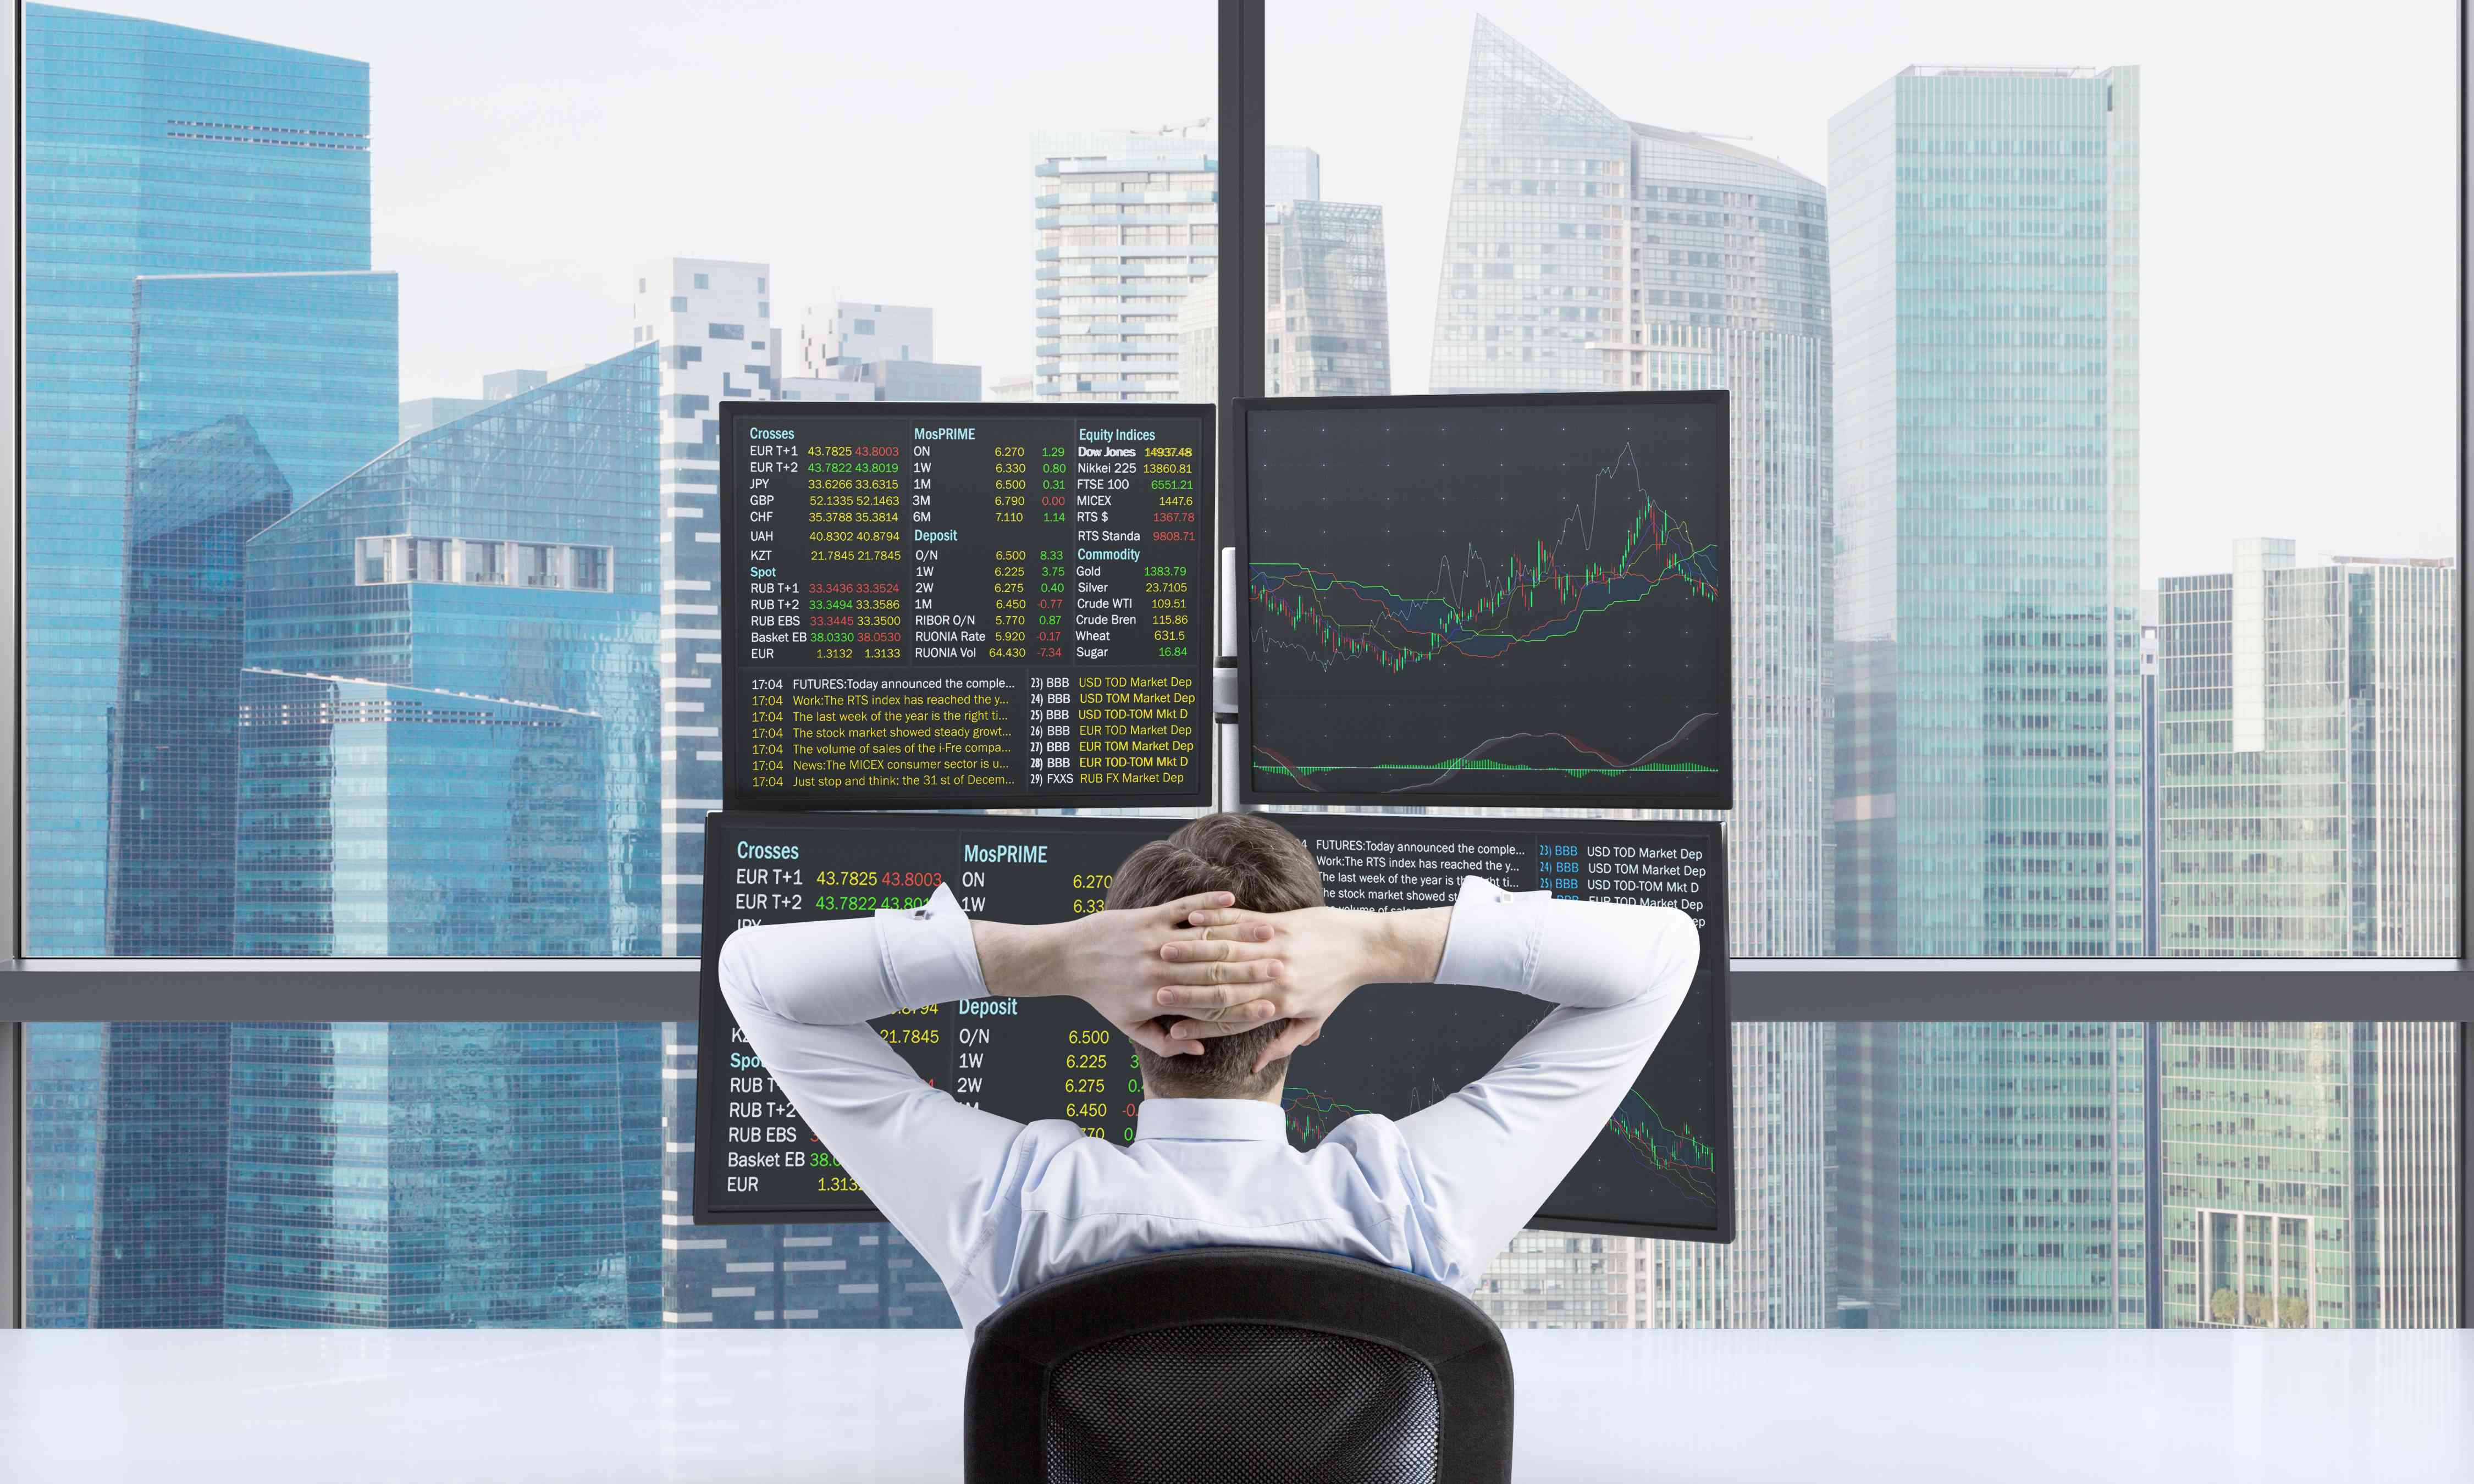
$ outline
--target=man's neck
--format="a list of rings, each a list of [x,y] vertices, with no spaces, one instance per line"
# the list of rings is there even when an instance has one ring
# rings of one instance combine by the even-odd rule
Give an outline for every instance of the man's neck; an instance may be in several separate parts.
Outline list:
[[[1276,1105],[1280,1104],[1284,1091],[1284,1082],[1258,1095],[1174,1092],[1162,1091],[1146,1087],[1144,1092],[1145,1099],[1180,1100],[1255,1101]]]

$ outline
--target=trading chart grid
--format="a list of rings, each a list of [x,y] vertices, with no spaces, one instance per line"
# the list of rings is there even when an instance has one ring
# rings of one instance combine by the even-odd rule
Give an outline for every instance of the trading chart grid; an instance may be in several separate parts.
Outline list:
[[[1540,397],[1278,398],[1240,404],[1246,475],[1229,518],[1241,588],[1241,797],[1249,803],[1730,807],[1727,399],[1724,392]]]

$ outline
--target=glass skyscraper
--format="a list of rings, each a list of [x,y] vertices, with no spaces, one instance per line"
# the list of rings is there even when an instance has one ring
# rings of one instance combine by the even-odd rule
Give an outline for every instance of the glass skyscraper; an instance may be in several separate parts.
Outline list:
[[[1391,391],[1388,280],[1381,205],[1321,202],[1308,196],[1268,207],[1265,226],[1265,387],[1270,395],[1383,395]],[[1189,400],[1216,400],[1219,394],[1219,275],[1195,279],[1180,303],[1173,325],[1180,373],[1180,395]],[[1310,151],[1292,150],[1285,153],[1316,158]]]
[[[658,373],[657,499],[646,506],[662,527],[658,641],[661,947],[642,950],[692,957],[700,953],[703,816],[720,807],[719,651],[718,400],[775,397],[783,391],[784,346],[772,316],[770,270],[764,263],[667,257],[638,269],[634,340]],[[952,1326],[956,1314],[932,1273],[888,1226],[693,1226],[695,1027],[676,1021],[659,1027],[658,1091],[660,1198],[651,1239],[659,1244],[662,1281],[656,1322],[667,1325],[739,1327]]]
[[[33,4],[22,8],[24,337],[25,797],[27,948],[37,955],[105,952],[112,722],[120,696],[132,400],[130,346],[141,276],[365,271],[370,268],[369,71],[363,62],[133,18]],[[297,323],[255,340],[267,352],[290,337],[298,376],[325,348],[320,324]],[[256,430],[280,466],[296,456],[289,429]],[[350,442],[358,426],[349,416],[308,441]],[[164,297],[215,299],[217,290],[165,287]],[[154,320],[162,334],[182,333],[176,317]]]
[[[1436,393],[1729,389],[1734,539],[1741,595],[1735,627],[1737,804],[1728,833],[1734,953],[1809,957],[1829,951],[1832,904],[1831,867],[1832,348],[1825,194],[1821,185],[1780,162],[1720,139],[1627,121],[1483,16],[1475,21],[1438,292],[1431,382]],[[1828,1026],[1782,1024],[1736,1028],[1735,1123],[1741,1137],[1739,1240],[1731,1247],[1622,1247],[1622,1323],[1819,1326],[1827,1306],[1822,1161]]]
[[[1266,388],[1271,395],[1381,395],[1390,394],[1388,284],[1381,206],[1302,200],[1270,209],[1265,227],[1267,333]]]
[[[111,954],[209,956],[231,953],[232,831],[243,549],[251,537],[394,443],[397,374],[397,297],[395,275],[363,272],[142,277],[136,280],[130,359],[132,423],[125,521],[120,694],[110,719],[110,804],[106,946]]]
[[[655,953],[660,942],[658,550],[655,498],[656,347],[644,346],[413,437],[305,503],[249,542],[240,746],[240,951],[247,954],[584,955]]]
[[[2137,953],[2142,945],[2138,440],[2138,70],[1908,68],[1831,119],[1831,268],[1837,334],[1838,637],[1847,650],[1839,725],[1837,950],[1843,954],[2082,956]]]
[[[2237,539],[2230,571],[2163,579],[2157,595],[2156,857],[2158,952],[2178,956],[2447,956],[2456,952],[2459,574],[2452,560],[2341,558],[2302,566],[2291,539]],[[2163,1319],[2168,1327],[2324,1328],[2448,1325],[2457,1281],[2448,1128],[2459,1068],[2446,1026],[2427,1023],[2168,1022],[2160,1027]]]
[[[2138,70],[1910,67],[1832,118],[1830,192],[1838,485],[1837,952],[1850,955],[2067,956],[2139,953],[2145,940],[2138,529]],[[1847,1025],[1837,1041],[1838,1282],[1843,1299],[1876,1323],[1917,1327],[2148,1325],[2153,1057],[2146,1025],[2002,1023]]]
[[[1169,134],[1096,131],[1034,134],[1035,384],[1039,400],[1173,401],[1181,396],[1176,315],[1188,288],[1214,272],[1218,261],[1218,148],[1215,141]]]
[[[2453,560],[2350,560],[2297,566],[2292,540],[2239,539],[2230,572],[2165,578],[2158,586],[2158,871],[2160,951],[2171,955],[2360,955],[2446,957],[2457,952],[2458,574]]]
[[[2161,1325],[2170,1328],[2444,1328],[2455,1323],[2458,1287],[2454,1108],[2459,1068],[2451,1025],[2443,1022],[2166,1022],[2159,1027]]]

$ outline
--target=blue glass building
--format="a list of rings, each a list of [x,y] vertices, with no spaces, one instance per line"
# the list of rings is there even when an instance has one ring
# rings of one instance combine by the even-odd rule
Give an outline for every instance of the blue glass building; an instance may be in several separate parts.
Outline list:
[[[659,1312],[658,1125],[643,1114],[656,1097],[658,1028],[642,1023],[254,1023],[231,1027],[229,1190],[222,1278],[227,1324],[240,1328],[316,1326],[407,1328],[643,1326]]]
[[[138,19],[30,4],[22,10],[24,645],[26,928],[29,952],[93,955],[106,949],[110,723],[119,695],[132,398],[130,347],[139,278],[144,275],[360,271],[370,268],[368,67],[362,62]],[[261,429],[261,439],[288,458],[283,439]]]
[[[1843,109],[1831,121],[1830,247],[1835,351],[1838,679],[1834,823],[1838,954],[2072,957],[2138,954],[2146,945],[2144,714],[2139,655],[2139,68],[1909,67]],[[1843,1026],[1836,1039],[1836,1272],[1842,1294],[1880,1322],[1907,1327],[2144,1327],[2155,1321],[2153,1033],[2138,1023],[1918,1022]]]
[[[238,952],[249,954],[574,956],[656,953],[660,944],[657,347],[647,345],[406,440],[255,537],[248,547],[240,780]]]
[[[111,954],[218,955],[231,952],[232,813],[243,551],[248,539],[290,511],[296,491],[316,491],[392,443],[397,375],[397,298],[394,275],[335,273],[148,277],[137,280],[131,348],[132,443],[126,508],[120,691],[110,721],[110,809],[106,946]]]
[[[27,1025],[24,1043],[24,1113],[26,1175],[24,1321],[28,1328],[85,1328],[92,1322],[91,1281],[95,1233],[96,1181],[101,1117],[101,1046],[106,1027],[93,1022],[56,1022]]]

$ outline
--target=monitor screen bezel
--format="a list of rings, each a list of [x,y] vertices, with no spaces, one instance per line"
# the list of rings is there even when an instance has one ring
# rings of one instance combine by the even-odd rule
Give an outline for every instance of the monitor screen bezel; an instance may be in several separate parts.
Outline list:
[[[883,1212],[871,1205],[821,1210],[805,1208],[716,1210],[710,1202],[704,1131],[720,1128],[716,1105],[724,1097],[722,1078],[709,1075],[707,1056],[726,1046],[726,1037],[716,1041],[727,1012],[718,989],[717,962],[729,914],[719,906],[727,894],[705,890],[699,962],[695,1110],[698,1150],[690,1204],[697,1225],[774,1224],[798,1225],[885,1221]],[[1728,960],[1722,952],[1714,965],[1706,962],[1695,971],[1710,973],[1710,1043],[1718,1158],[1713,1166],[1717,1220],[1708,1227],[1598,1220],[1541,1208],[1526,1224],[1530,1230],[1727,1244],[1735,1240],[1735,1129],[1733,1114],[1733,1045]],[[1709,820],[1486,819],[1461,820],[1338,813],[1287,815],[1265,809],[1294,831],[1305,823],[1324,824],[1355,817],[1378,828],[1545,829],[1587,837],[1620,838],[1641,826],[1707,833],[1717,874],[1722,928],[1734,904],[1723,823]],[[1163,818],[1045,815],[1012,821],[1073,828],[1155,823],[1173,828],[1184,822]],[[897,827],[915,813],[836,811],[807,821],[820,827]],[[709,843],[714,826],[782,828],[795,821],[770,809],[711,812],[705,821]]]
[[[1729,585],[1717,616],[1721,693],[1726,699],[1722,754],[1727,758],[1717,794],[1680,795],[1651,791],[1611,791],[1599,794],[1419,791],[1414,803],[1434,808],[1513,807],[1568,809],[1625,807],[1725,811],[1734,805],[1733,606],[1735,590],[1732,476],[1733,431],[1728,392],[1717,391],[1320,397],[1251,397],[1231,401],[1231,437],[1238,441],[1235,476],[1222,496],[1226,507],[1223,521],[1234,552],[1233,578],[1227,597],[1237,666],[1237,731],[1234,764],[1239,802],[1266,807],[1402,805],[1399,796],[1358,792],[1302,794],[1258,789],[1253,763],[1256,718],[1254,658],[1249,613],[1250,497],[1254,474],[1250,444],[1253,414],[1258,411],[1313,412],[1610,406],[1632,407],[1713,406],[1719,411],[1722,445],[1729,451],[1718,467],[1719,523],[1728,540]]]
[[[721,638],[721,691],[718,718],[722,777],[720,797],[725,809],[776,813],[1036,808],[1166,807],[1209,806],[1214,801],[1220,730],[1213,703],[1213,674],[1217,661],[1219,457],[1218,408],[1210,403],[1112,404],[926,401],[837,403],[728,399],[716,405],[722,454],[716,487],[722,578],[715,594]],[[905,799],[884,791],[863,797],[750,794],[740,786],[732,755],[735,707],[742,678],[740,657],[751,637],[726,588],[730,574],[745,566],[744,540],[729,510],[735,498],[732,448],[738,419],[761,418],[880,419],[904,416],[906,408],[933,417],[1051,418],[1077,416],[1074,409],[1092,406],[1133,409],[1143,416],[1201,418],[1203,446],[1198,457],[1198,477],[1209,481],[1208,495],[1196,503],[1206,528],[1199,532],[1194,569],[1193,623],[1198,630],[1186,664],[1195,682],[1199,719],[1194,787],[1175,792],[1107,793],[1025,791]]]

